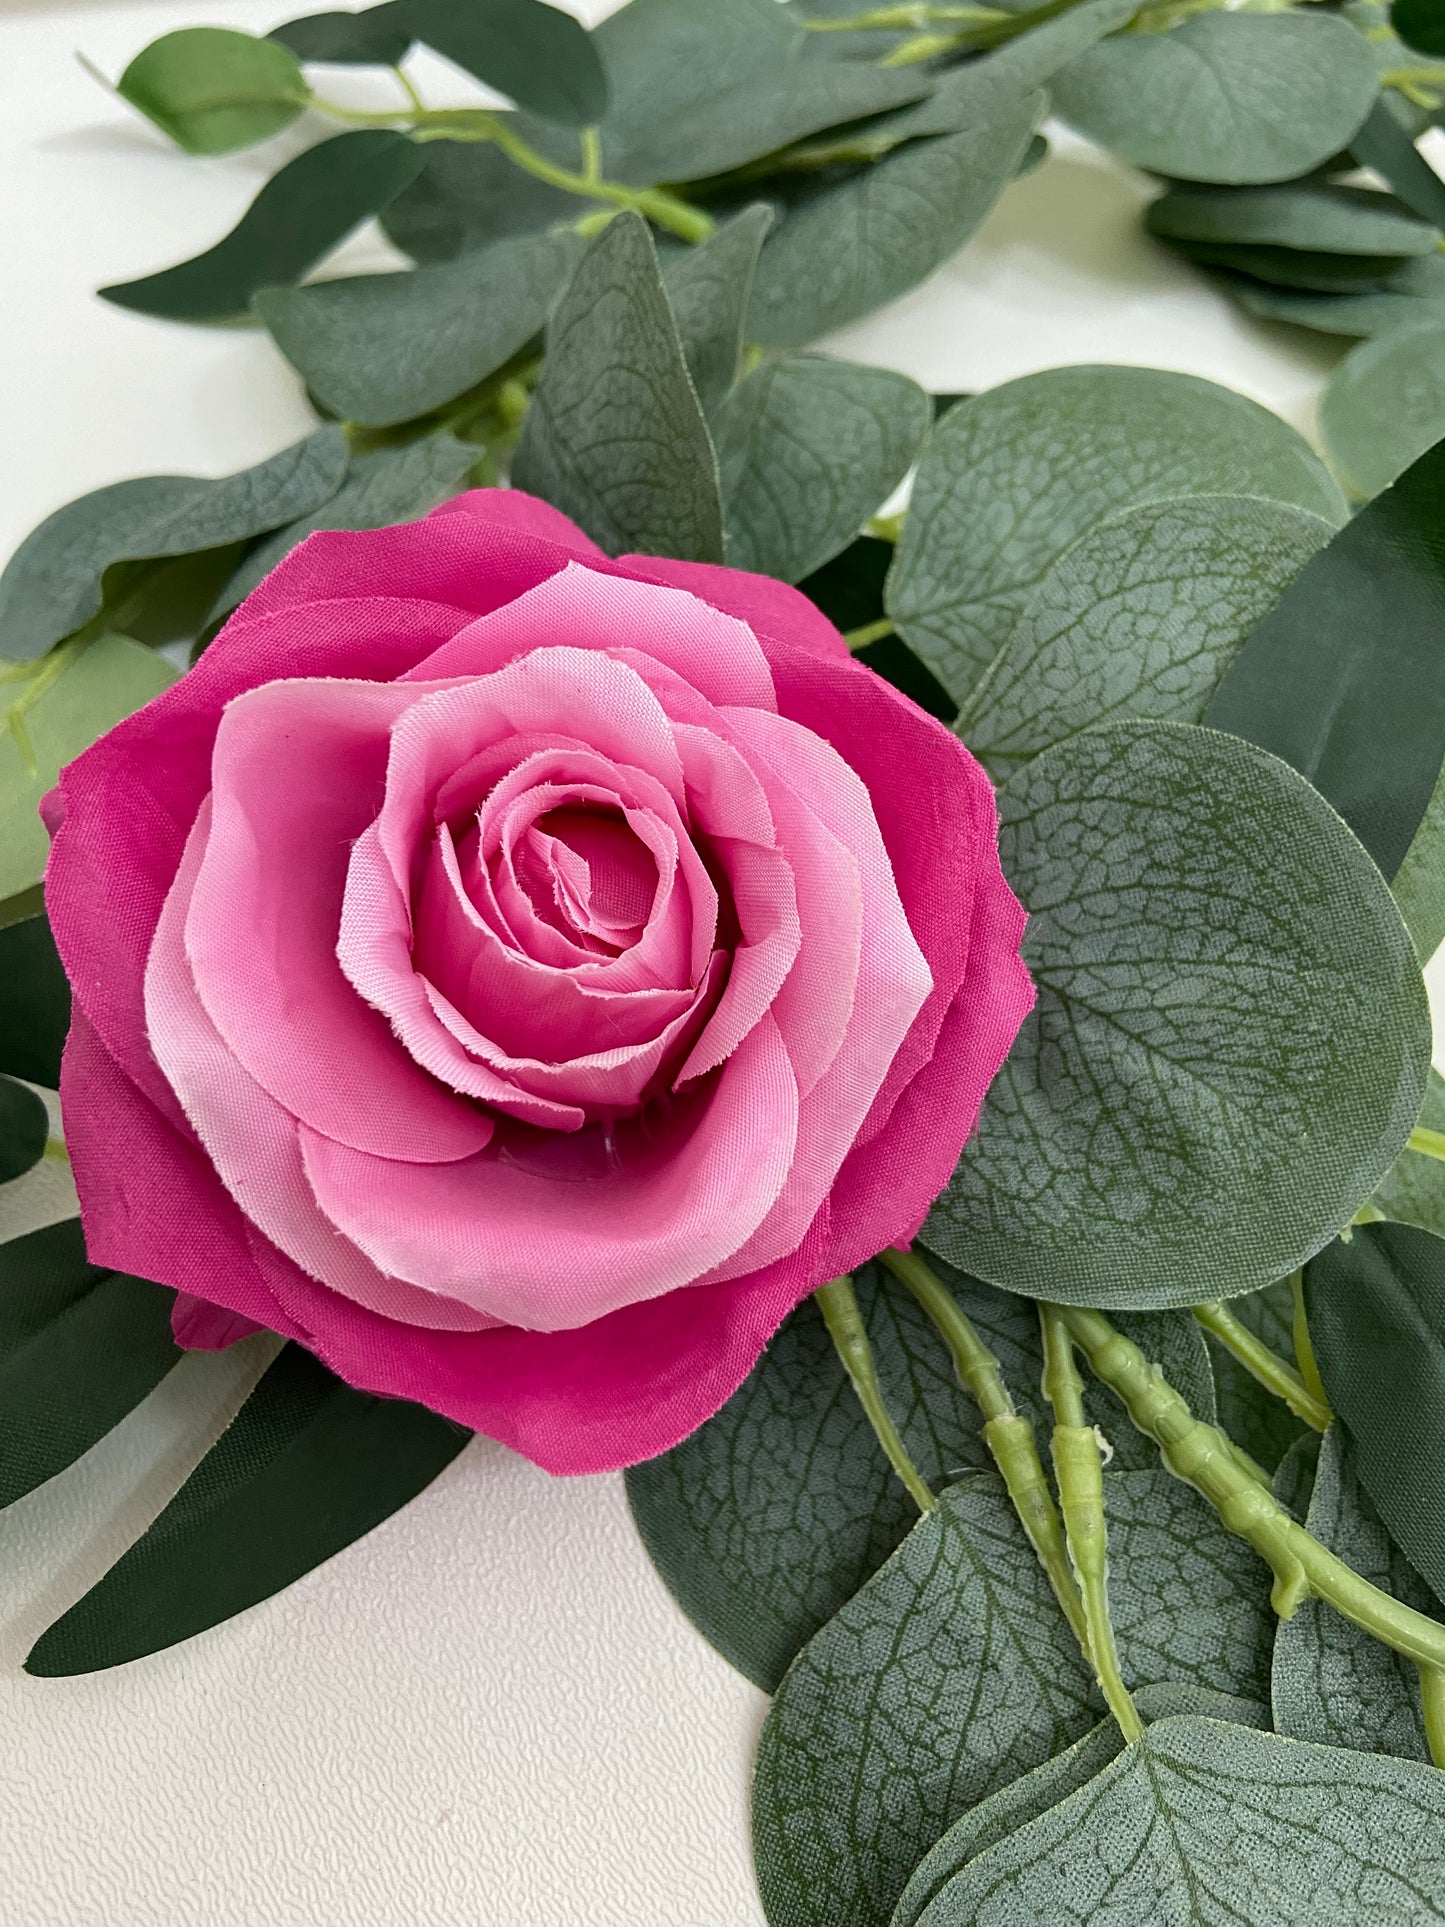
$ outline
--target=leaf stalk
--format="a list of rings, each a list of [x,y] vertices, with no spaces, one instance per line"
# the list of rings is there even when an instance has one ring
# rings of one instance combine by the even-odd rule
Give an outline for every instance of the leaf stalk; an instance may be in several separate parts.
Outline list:
[[[818,1288],[814,1294],[833,1343],[859,1401],[891,1466],[921,1511],[927,1513],[937,1501],[915,1465],[883,1399],[872,1352],[851,1277],[845,1274]]]
[[[1324,1433],[1333,1415],[1321,1389],[1319,1396],[1308,1386],[1301,1374],[1264,1344],[1220,1301],[1194,1307],[1194,1317],[1259,1383],[1285,1403],[1293,1414],[1319,1433]]]

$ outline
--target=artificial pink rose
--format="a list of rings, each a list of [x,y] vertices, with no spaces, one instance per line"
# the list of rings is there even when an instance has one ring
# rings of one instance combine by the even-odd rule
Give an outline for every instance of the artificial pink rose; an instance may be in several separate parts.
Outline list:
[[[299,1340],[354,1386],[418,1401],[567,1474],[616,1467],[666,1450],[726,1401],[788,1310],[812,1288],[912,1234],[952,1169],[1033,995],[1018,950],[1024,919],[998,868],[994,801],[985,774],[951,734],[857,662],[807,599],[778,582],[706,565],[605,556],[556,511],[517,492],[476,491],[408,527],[311,536],[252,594],[188,676],[69,765],[49,800],[48,908],[76,1001],[61,1090],[91,1259],[175,1286],[182,1342],[223,1345],[258,1324]]]

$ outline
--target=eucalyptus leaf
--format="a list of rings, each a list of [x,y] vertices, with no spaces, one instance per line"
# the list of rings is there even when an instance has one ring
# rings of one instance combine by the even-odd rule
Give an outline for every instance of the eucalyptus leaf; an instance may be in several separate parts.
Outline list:
[[[1198,723],[1235,655],[1309,557],[1330,540],[1333,525],[1301,509],[1253,497],[1200,496],[1136,507],[1094,527],[1057,560],[1034,592],[1009,639],[962,709],[958,731],[995,777],[1093,723],[1132,715]]]
[[[1208,12],[1191,17],[1167,33],[1120,35],[1095,46],[1057,75],[1052,85],[1055,108],[1082,133],[1140,168],[1181,179],[1240,184],[1282,181],[1307,173],[1348,145],[1379,94],[1374,59],[1364,38],[1343,21],[1326,15]]]
[[[0,1185],[14,1180],[32,1168],[42,1157],[48,1134],[48,1117],[43,1100],[25,1085],[0,1072]]]
[[[1346,1433],[1354,1469],[1391,1536],[1440,1601],[1445,1599],[1445,1490],[1439,1477],[1439,1441],[1445,1430],[1445,1241],[1413,1226],[1377,1222],[1355,1229],[1348,1243],[1336,1241],[1309,1265],[1305,1280],[1307,1315],[1318,1367],[1331,1406]]]
[[[705,414],[711,419],[736,382],[743,345],[743,331],[759,251],[772,221],[771,209],[761,204],[746,208],[715,231],[705,243],[678,251],[664,266],[664,282],[692,380]]]
[[[70,990],[44,912],[23,917],[0,927],[0,1072],[54,1089],[58,1088],[61,1054],[70,1020]]]
[[[438,53],[540,117],[574,127],[589,127],[603,120],[608,104],[608,82],[593,38],[573,16],[539,0],[405,0],[404,19],[414,35]]]
[[[1383,490],[1445,434],[1445,320],[1421,319],[1355,346],[1331,376],[1320,403],[1320,428],[1327,455],[1352,497],[1366,500]]]
[[[589,247],[548,325],[546,367],[531,404],[513,467],[514,481],[568,514],[609,553],[628,551],[716,563],[723,560],[722,517],[716,459],[663,286],[653,242],[641,216],[626,212],[613,220]]]
[[[383,4],[369,6],[357,11],[330,11],[304,16],[271,29],[266,37],[283,45],[301,61],[331,64],[398,66],[410,49],[414,36],[408,21],[408,0],[384,0]]]
[[[1445,183],[1421,154],[1409,129],[1403,124],[1400,115],[1406,104],[1384,91],[1350,142],[1351,155],[1360,165],[1371,168],[1392,187],[1397,196],[1425,220],[1445,229]]]
[[[1445,940],[1445,762],[1413,838],[1391,883],[1392,892],[1423,960],[1431,959]]]
[[[73,501],[46,518],[21,544],[0,576],[0,655],[23,661],[32,659],[97,616],[104,605],[106,572],[118,564],[180,556],[261,534],[316,509],[337,491],[346,475],[349,460],[346,439],[339,429],[326,427],[253,468],[217,480],[180,476],[152,476],[116,483]]]
[[[1370,256],[1430,255],[1441,238],[1441,230],[1391,195],[1373,189],[1310,181],[1268,186],[1225,188],[1177,184],[1148,207],[1144,222],[1151,233],[1174,240],[1261,244],[1287,249]]]
[[[1063,552],[1098,521],[1144,503],[1197,494],[1251,495],[1287,502],[1337,524],[1344,519],[1344,501],[1312,449],[1280,419],[1235,393],[1191,376],[1138,368],[1080,366],[1025,377],[960,403],[940,420],[925,446],[887,591],[887,607],[904,638],[960,703],[1005,644],[1035,586]]]
[[[295,54],[274,40],[224,28],[198,27],[169,32],[147,46],[130,62],[117,84],[117,92],[187,152],[202,155],[222,154],[256,144],[288,126],[312,98]]]
[[[261,293],[255,305],[281,350],[301,374],[311,392],[340,416],[380,427],[403,422],[447,404],[491,374],[541,332],[551,306],[583,250],[576,236],[540,234],[495,243],[455,261],[401,273],[382,273],[319,282],[303,288]]]
[[[493,144],[437,141],[425,145],[422,170],[415,181],[382,210],[379,221],[385,234],[403,252],[422,264],[450,261],[474,248],[576,221],[594,205],[522,171]]]
[[[1289,322],[1327,333],[1358,337],[1375,335],[1418,320],[1436,319],[1445,323],[1445,256],[1413,257],[1394,270],[1378,291],[1328,295],[1262,283],[1232,275],[1221,277],[1231,293],[1250,312],[1262,318]]]
[[[1369,1201],[1390,1222],[1413,1225],[1445,1239],[1445,1167],[1439,1160],[1407,1148]],[[1419,1119],[1421,1127],[1445,1134],[1445,1081],[1432,1066]]]
[[[1260,244],[1231,244],[1184,240],[1173,244],[1189,259],[1201,266],[1241,273],[1266,284],[1309,292],[1355,297],[1390,293],[1403,265],[1400,257],[1359,253],[1332,253]]]
[[[7,1506],[69,1466],[125,1417],[161,1380],[180,1356],[169,1325],[174,1293],[151,1282],[89,1264],[79,1220],[70,1219],[0,1245],[0,1506]]]
[[[298,1346],[288,1344],[268,1368],[232,1423],[147,1531],[92,1589],[45,1631],[26,1659],[26,1671],[41,1677],[67,1676],[114,1666],[177,1643],[269,1597],[356,1540],[422,1491],[466,1444],[470,1433],[420,1406],[354,1391]]]
[[[1417,1115],[1431,1051],[1428,1016],[1414,951],[1377,869],[1328,805],[1286,764],[1235,738],[1183,725],[1132,721],[1101,726],[1064,741],[1017,772],[1001,795],[1003,867],[1032,917],[1024,946],[1039,998],[985,1103],[978,1131],[924,1227],[924,1241],[954,1263],[1002,1286],[1075,1304],[1156,1308],[1246,1293],[1292,1271],[1350,1221],[1399,1154]]]
[[[1327,1927],[1349,1921],[1416,1923],[1438,1918],[1445,1901],[1445,1856],[1439,1842],[1445,1810],[1445,1777],[1412,1763],[1302,1744],[1238,1724],[1186,1716],[1162,1720],[1081,1790],[970,1862],[918,1916],[917,1927],[1015,1927],[1046,1920],[1050,1927],[1093,1927],[1104,1918],[1154,1927]]]
[[[1273,1497],[1302,1523],[1307,1517],[1321,1445],[1321,1436],[1306,1428],[1288,1447],[1275,1470],[1270,1484]]]
[[[795,356],[765,363],[737,387],[715,418],[714,429],[724,506],[726,552],[729,565],[795,583],[843,550],[906,474],[929,427],[931,412],[928,395],[913,381],[891,371],[813,356]]]
[[[1277,1629],[1273,1665],[1274,1722],[1279,1733],[1320,1744],[1431,1762],[1421,1709],[1418,1671],[1410,1663],[1318,1599],[1308,1599]],[[1442,1609],[1392,1541],[1354,1473],[1342,1434],[1333,1424],[1323,1439],[1307,1520],[1307,1529],[1357,1573],[1416,1611],[1442,1618]]]
[[[1223,1345],[1212,1339],[1209,1346],[1217,1391],[1219,1421],[1228,1436],[1268,1472],[1275,1473],[1305,1434],[1316,1437],[1276,1394],[1261,1384]],[[1256,1338],[1287,1362],[1294,1362],[1293,1290],[1288,1278],[1231,1301],[1230,1310]]]
[[[181,264],[135,281],[101,287],[99,294],[116,305],[152,315],[191,321],[235,318],[247,313],[259,289],[291,285],[412,181],[420,169],[423,150],[402,134],[378,128],[341,133],[301,153],[266,183],[233,230],[213,248]]]

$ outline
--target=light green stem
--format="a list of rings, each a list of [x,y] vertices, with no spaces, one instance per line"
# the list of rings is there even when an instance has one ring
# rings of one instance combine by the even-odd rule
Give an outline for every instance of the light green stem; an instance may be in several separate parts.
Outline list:
[[[1194,1316],[1262,1386],[1281,1399],[1296,1416],[1321,1434],[1325,1431],[1332,1416],[1327,1401],[1313,1393],[1300,1374],[1265,1345],[1222,1303],[1215,1302],[1194,1307]]]
[[[803,20],[799,23],[810,32],[852,32],[876,30],[916,31],[935,23],[970,23],[1006,17],[1004,10],[986,6],[935,6],[924,4],[905,4],[877,8],[851,16]]]
[[[879,1261],[910,1290],[949,1347],[958,1378],[977,1403],[985,1421],[981,1431],[1029,1541],[1086,1658],[1089,1652],[1084,1607],[1071,1567],[1063,1528],[1039,1455],[1031,1421],[1017,1413],[995,1359],[956,1300],[917,1253],[888,1249],[879,1254]]]
[[[889,618],[885,617],[844,633],[843,638],[851,651],[856,652],[895,633],[895,626]]]
[[[70,1162],[68,1151],[63,1141],[56,1138],[47,1138],[42,1152],[45,1157],[54,1161]]]
[[[912,1460],[883,1399],[871,1349],[851,1278],[845,1274],[818,1288],[814,1293],[835,1347],[861,1405],[893,1469],[923,1513],[935,1505],[934,1496]]]
[[[1407,1149],[1412,1152],[1445,1163],[1445,1132],[1436,1131],[1425,1127],[1416,1127],[1411,1133],[1407,1143]]]
[[[1039,1311],[1044,1357],[1043,1390],[1056,1415],[1052,1439],[1053,1461],[1069,1554],[1083,1603],[1086,1628],[1086,1651],[1107,1704],[1130,1745],[1142,1734],[1142,1722],[1122,1676],[1109,1606],[1107,1586],[1107,1542],[1102,1455],[1096,1433],[1085,1417],[1082,1382],[1074,1359],[1072,1340],[1056,1307],[1040,1303]]]
[[[1418,1668],[1424,1729],[1432,1761],[1438,1767],[1445,1767],[1445,1671],[1437,1667],[1422,1664]]]
[[[1293,1310],[1292,1321],[1292,1334],[1297,1364],[1302,1381],[1313,1396],[1319,1400],[1322,1406],[1328,1407],[1328,1400],[1318,1369],[1308,1327],[1303,1288],[1303,1270],[1296,1270],[1290,1277]]]

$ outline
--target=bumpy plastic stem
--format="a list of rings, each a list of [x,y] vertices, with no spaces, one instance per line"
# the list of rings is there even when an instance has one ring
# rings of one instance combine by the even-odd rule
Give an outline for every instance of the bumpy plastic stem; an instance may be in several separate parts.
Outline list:
[[[1259,1340],[1223,1303],[1216,1302],[1194,1307],[1194,1316],[1262,1386],[1281,1399],[1296,1416],[1321,1434],[1326,1430],[1332,1416],[1328,1403],[1309,1388],[1300,1374]]]
[[[870,1344],[850,1276],[844,1275],[818,1288],[814,1293],[835,1347],[861,1405],[893,1469],[923,1513],[935,1505],[934,1495],[914,1464],[883,1399]]]

